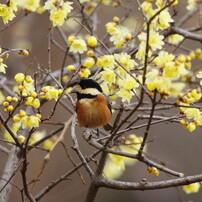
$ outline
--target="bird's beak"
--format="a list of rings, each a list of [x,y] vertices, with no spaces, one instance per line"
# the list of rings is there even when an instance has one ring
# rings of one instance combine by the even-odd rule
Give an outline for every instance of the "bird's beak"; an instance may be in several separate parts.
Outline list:
[[[69,92],[72,93],[78,93],[78,90],[77,89],[73,89]]]
[[[75,86],[74,86],[72,90],[71,89],[70,93],[78,93],[78,85],[77,85]]]

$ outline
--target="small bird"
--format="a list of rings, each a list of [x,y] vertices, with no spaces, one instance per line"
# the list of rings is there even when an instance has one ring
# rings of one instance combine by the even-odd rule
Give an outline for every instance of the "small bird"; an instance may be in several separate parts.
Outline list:
[[[77,94],[77,96],[76,111],[79,124],[83,127],[95,129],[102,126],[106,126],[107,127],[109,131],[108,123],[110,121],[111,117],[111,106],[107,97],[103,92],[103,91],[100,85],[95,81],[91,79],[88,79],[84,78],[86,79],[81,79],[81,81],[75,87],[72,91],[72,92]]]

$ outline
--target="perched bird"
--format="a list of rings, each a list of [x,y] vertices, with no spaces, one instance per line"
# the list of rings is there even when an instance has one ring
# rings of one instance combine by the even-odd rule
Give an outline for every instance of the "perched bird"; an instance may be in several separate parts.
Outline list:
[[[109,103],[109,101],[106,95],[104,94],[102,89],[100,85],[95,81],[91,79],[82,79],[75,87],[72,92],[77,94],[77,98],[76,109],[78,121],[80,125],[80,126],[93,129],[103,126],[107,125],[111,118],[111,107]],[[105,127],[108,128],[109,130],[109,127]]]

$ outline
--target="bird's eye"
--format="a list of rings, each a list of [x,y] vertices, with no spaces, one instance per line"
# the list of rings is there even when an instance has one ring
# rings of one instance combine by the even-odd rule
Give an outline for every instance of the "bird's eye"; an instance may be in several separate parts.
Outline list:
[[[83,89],[86,89],[87,87],[88,86],[84,85],[80,87]]]

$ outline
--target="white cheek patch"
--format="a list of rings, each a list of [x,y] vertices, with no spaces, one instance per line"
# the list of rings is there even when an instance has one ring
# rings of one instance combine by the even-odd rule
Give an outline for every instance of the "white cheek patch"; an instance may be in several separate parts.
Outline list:
[[[85,89],[79,89],[79,92],[82,94],[87,94],[94,95],[103,94],[95,88],[87,88]]]

